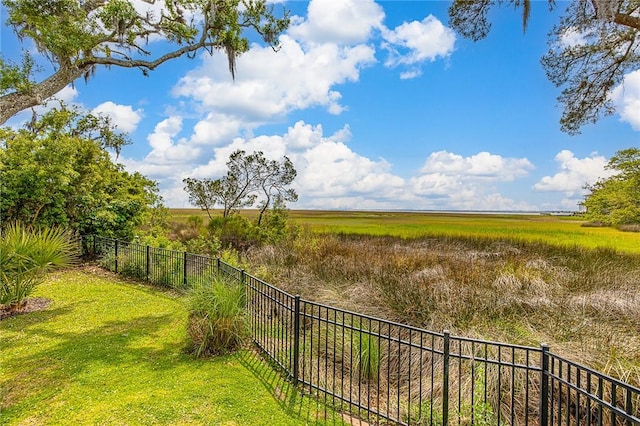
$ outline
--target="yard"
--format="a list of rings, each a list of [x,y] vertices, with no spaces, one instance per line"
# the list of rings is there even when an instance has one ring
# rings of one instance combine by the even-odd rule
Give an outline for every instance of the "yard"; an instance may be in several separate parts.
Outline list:
[[[76,269],[57,273],[36,290],[35,297],[50,299],[52,303],[47,309],[3,319],[0,323],[1,395],[0,424],[128,424],[289,425],[312,424],[342,424],[341,418],[311,398],[301,396],[268,365],[250,350],[211,359],[197,359],[185,351],[187,310],[180,296],[144,285],[127,282],[101,272]]]

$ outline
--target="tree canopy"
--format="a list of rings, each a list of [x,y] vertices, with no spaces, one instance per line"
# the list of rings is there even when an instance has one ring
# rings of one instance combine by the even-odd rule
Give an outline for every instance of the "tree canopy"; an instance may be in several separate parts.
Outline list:
[[[221,205],[223,209],[223,217],[227,217],[233,212],[241,208],[253,206],[260,199],[258,225],[259,225],[266,210],[277,202],[281,209],[285,201],[295,202],[298,198],[297,193],[289,186],[296,177],[297,173],[290,159],[285,156],[281,162],[274,160],[267,160],[264,156],[263,152],[259,151],[249,154],[242,150],[238,150],[232,153],[227,163],[228,170],[226,175],[216,180],[187,178],[183,180],[190,202],[208,213],[211,219],[211,209],[217,205]]]
[[[560,21],[552,30],[549,37],[549,51],[543,57],[541,61],[549,80],[563,89],[558,99],[564,109],[560,121],[561,129],[571,134],[577,134],[583,125],[596,122],[601,117],[613,114],[615,110],[611,97],[611,90],[622,82],[625,74],[640,69],[640,0],[572,0]],[[477,41],[486,37],[491,29],[489,14],[494,7],[505,4],[522,9],[523,29],[527,28],[532,0],[455,0],[449,10],[451,26],[464,37]],[[556,5],[554,0],[547,0],[551,10]]]
[[[586,209],[586,216],[589,220],[610,225],[640,224],[640,148],[630,148],[618,152],[610,159],[607,168],[617,173],[607,179],[603,179],[588,187],[590,193],[586,198],[583,204]]]
[[[133,237],[135,227],[141,223],[146,208],[158,199],[156,184],[138,173],[129,174],[121,165],[113,163],[106,148],[117,148],[127,141],[125,137],[116,133],[106,118],[81,114],[77,111],[63,108],[53,110],[19,130],[0,128],[0,217],[2,222],[21,222],[28,225],[47,226],[64,226],[83,234],[92,233],[129,240]],[[84,127],[91,123],[90,129]]]
[[[193,57],[200,51],[222,50],[226,53],[231,74],[235,76],[235,60],[238,55],[248,50],[249,46],[246,31],[251,30],[260,35],[266,43],[276,48],[279,34],[289,26],[288,13],[284,12],[278,18],[264,0],[6,0],[1,0],[7,11],[6,26],[12,29],[21,41],[30,40],[35,44],[37,51],[53,65],[54,71],[44,78],[37,79],[39,69],[33,56],[26,51],[19,61],[0,57],[0,125],[22,110],[38,105],[80,77],[89,79],[99,66],[111,67],[138,68],[145,74],[167,61],[183,56]]]

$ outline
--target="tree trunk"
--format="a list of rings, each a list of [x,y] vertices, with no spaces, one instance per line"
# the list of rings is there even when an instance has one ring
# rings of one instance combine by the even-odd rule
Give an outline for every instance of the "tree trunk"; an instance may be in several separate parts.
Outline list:
[[[71,65],[63,66],[55,73],[41,82],[36,84],[27,92],[13,92],[0,97],[0,126],[13,116],[21,111],[41,104],[48,98],[53,96],[81,76],[86,70],[86,68],[78,68]]]

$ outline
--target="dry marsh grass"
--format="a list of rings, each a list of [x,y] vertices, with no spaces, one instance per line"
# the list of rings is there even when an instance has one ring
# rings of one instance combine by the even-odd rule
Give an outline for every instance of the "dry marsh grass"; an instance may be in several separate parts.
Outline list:
[[[319,302],[436,331],[450,329],[453,334],[535,346],[547,341],[554,352],[640,385],[640,255],[624,254],[611,249],[594,249],[550,245],[539,242],[512,241],[481,237],[458,237],[450,236],[407,239],[392,237],[303,233],[299,239],[286,245],[257,249],[250,253],[251,264],[258,265],[262,277],[289,292]]]

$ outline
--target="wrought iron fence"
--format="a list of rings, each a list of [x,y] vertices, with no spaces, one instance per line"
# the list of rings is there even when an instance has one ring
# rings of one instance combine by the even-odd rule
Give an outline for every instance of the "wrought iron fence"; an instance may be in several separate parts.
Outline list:
[[[640,389],[631,385],[551,353],[545,345],[537,348],[461,337],[421,329],[313,302],[289,294],[218,259],[91,236],[83,239],[85,254],[99,258],[100,264],[112,271],[178,289],[205,284],[215,278],[244,282],[253,342],[273,364],[302,389],[336,408],[372,424],[433,425],[609,425],[640,426]]]

